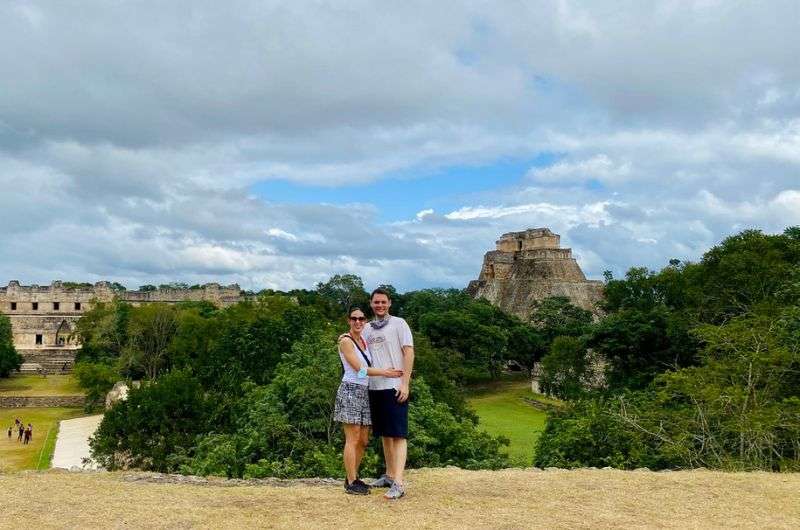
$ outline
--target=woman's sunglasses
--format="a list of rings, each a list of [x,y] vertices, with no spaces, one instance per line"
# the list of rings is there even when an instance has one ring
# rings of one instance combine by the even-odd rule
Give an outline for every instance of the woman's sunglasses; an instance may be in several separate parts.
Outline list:
[[[348,319],[352,321],[364,322],[368,319],[367,318],[362,316],[360,317],[354,317],[352,316]]]

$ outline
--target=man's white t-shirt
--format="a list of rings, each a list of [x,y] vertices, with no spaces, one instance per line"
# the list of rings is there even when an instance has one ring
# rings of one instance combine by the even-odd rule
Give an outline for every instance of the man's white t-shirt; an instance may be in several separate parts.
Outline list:
[[[403,346],[413,346],[413,338],[410,328],[404,319],[396,316],[389,316],[389,322],[380,329],[375,329],[368,323],[362,331],[362,336],[367,342],[371,353],[373,366],[377,368],[392,368],[403,369]],[[381,376],[369,376],[369,390],[383,390],[399,388],[402,378],[388,378]]]

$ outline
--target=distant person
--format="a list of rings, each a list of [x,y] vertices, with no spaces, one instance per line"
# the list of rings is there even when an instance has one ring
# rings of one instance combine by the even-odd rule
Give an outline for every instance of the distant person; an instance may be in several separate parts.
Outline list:
[[[361,308],[352,308],[348,313],[349,332],[339,337],[339,355],[344,371],[340,385],[337,391],[334,412],[334,420],[342,424],[345,437],[345,445],[343,453],[344,466],[346,471],[345,486],[346,493],[365,495],[369,493],[369,487],[358,477],[358,470],[369,440],[369,430],[372,423],[368,387],[370,377],[399,378],[404,373],[399,369],[376,368],[372,366],[372,358],[367,345],[361,335],[367,319]]]
[[[23,444],[27,445],[30,441],[32,436],[32,428],[31,424],[28,424],[24,431],[24,437]]]
[[[11,440],[12,436],[12,434],[13,426],[9,426],[8,431],[8,439]]]
[[[20,422],[18,426],[18,436],[17,441],[22,443],[25,430],[23,423]]]
[[[382,437],[386,472],[371,485],[374,487],[390,487],[383,497],[393,500],[399,499],[405,494],[404,479],[404,472],[407,456],[408,416],[408,400],[410,393],[410,380],[413,368],[414,358],[413,338],[410,328],[404,319],[389,314],[391,299],[388,291],[378,288],[373,291],[370,298],[370,304],[375,317],[364,329],[363,334],[372,355],[373,364],[376,368],[402,370],[402,378],[388,379],[384,377],[371,377],[369,381],[369,396],[374,435]]]

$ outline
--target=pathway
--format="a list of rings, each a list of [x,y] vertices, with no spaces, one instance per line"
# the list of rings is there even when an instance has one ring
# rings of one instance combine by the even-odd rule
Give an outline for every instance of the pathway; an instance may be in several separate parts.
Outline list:
[[[104,415],[96,415],[61,421],[52,462],[52,467],[69,469],[75,466],[88,469],[96,469],[98,465],[94,463],[83,465],[83,459],[90,456],[88,440],[90,436],[94,434]]]

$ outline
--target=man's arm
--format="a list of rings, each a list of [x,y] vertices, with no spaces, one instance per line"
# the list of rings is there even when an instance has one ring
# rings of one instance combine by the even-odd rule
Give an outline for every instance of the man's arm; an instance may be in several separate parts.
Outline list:
[[[403,356],[403,373],[400,385],[397,394],[397,400],[401,403],[407,401],[410,393],[410,380],[414,362],[414,346],[402,346]]]

